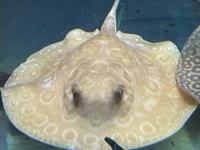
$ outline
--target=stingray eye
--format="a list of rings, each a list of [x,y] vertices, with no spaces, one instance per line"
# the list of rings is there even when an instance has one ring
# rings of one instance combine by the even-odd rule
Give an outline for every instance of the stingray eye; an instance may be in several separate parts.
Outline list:
[[[121,101],[123,97],[123,93],[124,93],[123,89],[119,89],[115,91],[114,91],[113,95],[113,99],[116,104],[119,104]]]
[[[78,107],[79,103],[80,105],[81,97],[81,93],[75,89],[72,89],[73,98],[73,102],[75,107]]]

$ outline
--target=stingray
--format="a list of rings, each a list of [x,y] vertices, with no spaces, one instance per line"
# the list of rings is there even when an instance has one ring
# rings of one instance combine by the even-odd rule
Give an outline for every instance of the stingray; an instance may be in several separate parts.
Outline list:
[[[7,115],[12,123],[21,131],[32,138],[51,145],[63,148],[84,150],[87,149],[110,149],[109,145],[115,147],[120,145],[127,149],[141,147],[163,140],[175,133],[181,128],[191,115],[197,106],[199,100],[199,81],[200,43],[199,27],[191,36],[183,49],[183,53],[181,55],[176,45],[169,41],[153,43],[145,41],[140,35],[124,33],[116,30],[116,11],[119,0],[115,0],[112,8],[105,20],[100,31],[98,29],[93,32],[87,32],[80,29],[74,29],[67,34],[64,40],[45,47],[41,50],[31,55],[27,60],[14,70],[2,90],[2,98],[4,107]]]

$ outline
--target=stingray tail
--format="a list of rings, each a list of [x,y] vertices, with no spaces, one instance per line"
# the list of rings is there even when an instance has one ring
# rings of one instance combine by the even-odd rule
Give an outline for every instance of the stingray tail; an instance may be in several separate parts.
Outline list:
[[[108,137],[105,137],[104,140],[109,144],[112,149],[113,150],[125,150],[120,146],[115,142],[115,141]]]
[[[113,5],[103,24],[101,28],[101,32],[104,32],[114,34],[116,33],[116,11],[120,0],[115,0]]]

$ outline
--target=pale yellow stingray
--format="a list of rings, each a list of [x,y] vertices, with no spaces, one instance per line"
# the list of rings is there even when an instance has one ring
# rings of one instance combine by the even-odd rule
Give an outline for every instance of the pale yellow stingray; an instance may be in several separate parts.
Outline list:
[[[104,141],[104,137],[109,137],[125,148],[135,148],[151,144],[166,138],[174,133],[181,128],[197,106],[197,102],[178,88],[176,84],[175,77],[176,68],[179,56],[179,51],[175,45],[171,42],[167,41],[156,43],[151,43],[144,40],[138,35],[132,34],[127,34],[116,30],[116,24],[115,13],[119,0],[115,0],[113,7],[104,22],[100,31],[88,32],[78,29],[73,30],[67,34],[64,40],[46,47],[30,56],[26,61],[16,68],[2,90],[2,97],[5,110],[12,123],[20,130],[29,136],[45,143],[59,147],[84,150],[88,149],[103,150],[111,149]]]

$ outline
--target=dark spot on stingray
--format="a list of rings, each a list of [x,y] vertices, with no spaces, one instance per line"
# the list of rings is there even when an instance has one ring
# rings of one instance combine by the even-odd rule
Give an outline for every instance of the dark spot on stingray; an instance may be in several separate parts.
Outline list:
[[[193,83],[192,86],[192,88],[196,90],[200,89],[200,84],[198,83]]]
[[[200,73],[200,67],[198,66],[194,66],[192,69],[192,71],[196,73]]]
[[[200,96],[200,91],[196,91],[198,92],[195,92],[195,95]]]
[[[121,102],[123,95],[123,89],[119,89],[119,90],[114,91],[113,95],[113,99],[116,104],[119,104]]]
[[[193,58],[194,63],[199,64],[200,64],[200,56],[197,56]]]
[[[81,95],[80,91],[75,90],[77,89],[72,89],[73,98],[73,102],[75,107],[78,107],[80,103],[82,98],[81,99]]]

